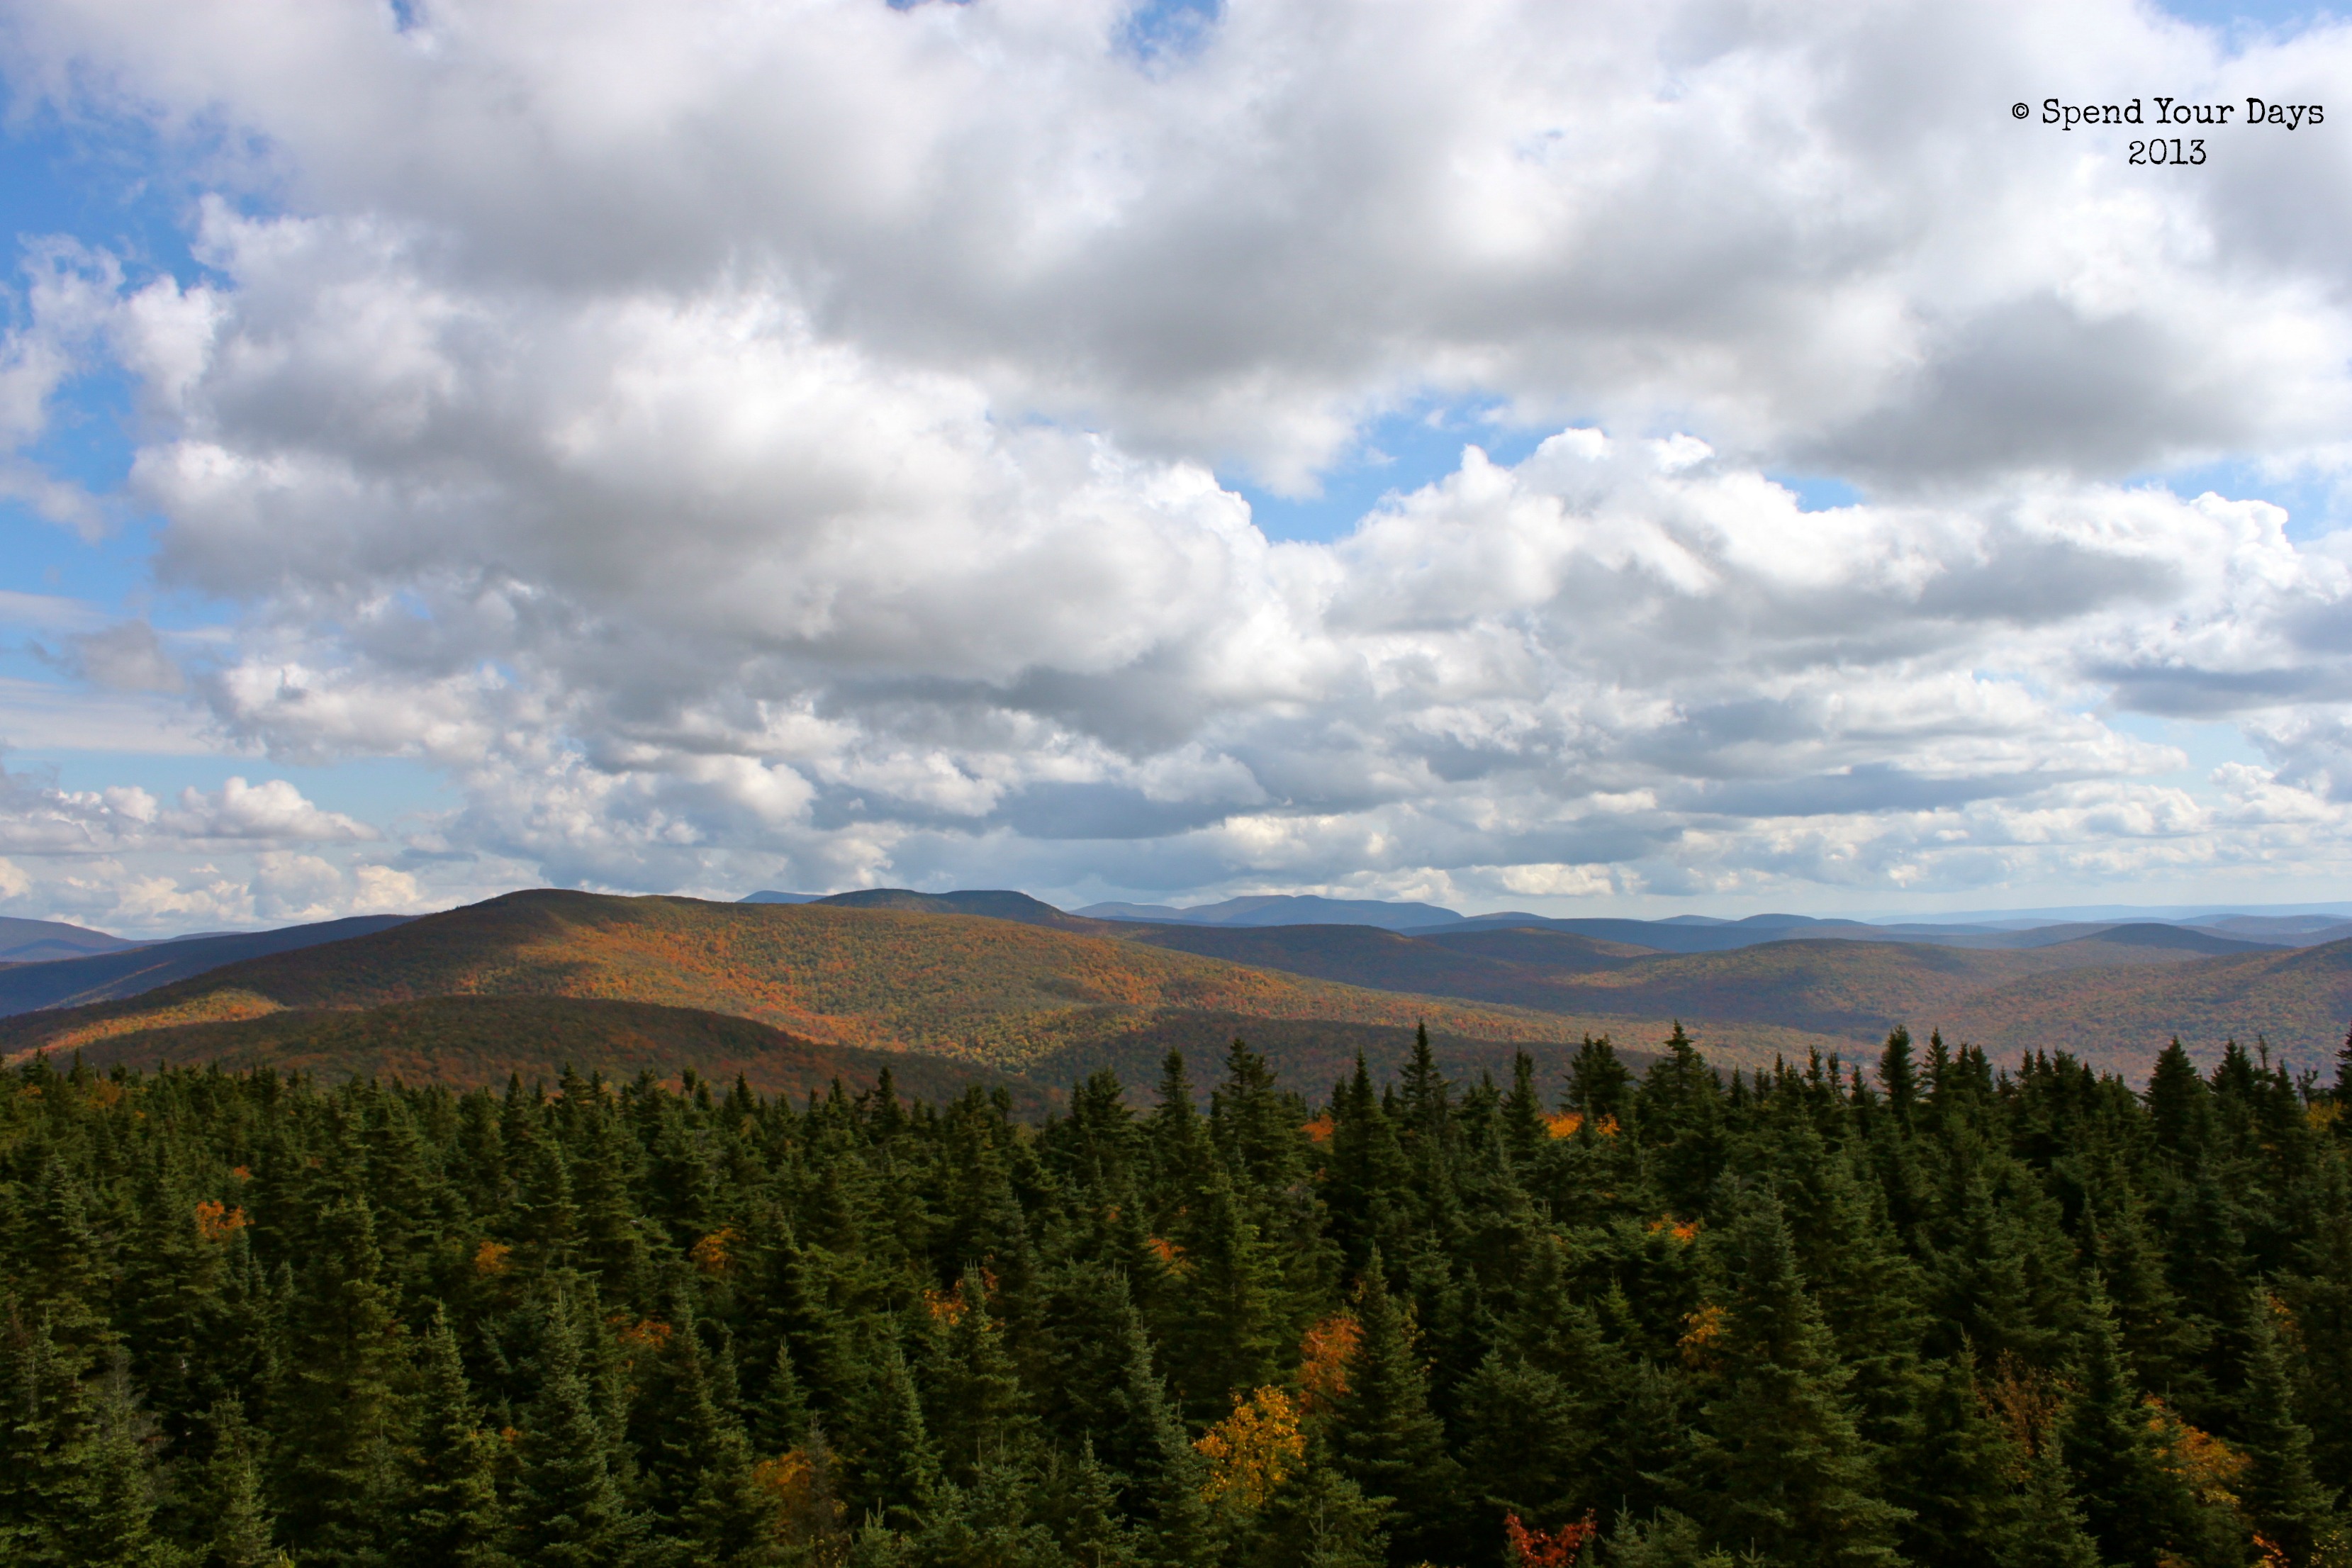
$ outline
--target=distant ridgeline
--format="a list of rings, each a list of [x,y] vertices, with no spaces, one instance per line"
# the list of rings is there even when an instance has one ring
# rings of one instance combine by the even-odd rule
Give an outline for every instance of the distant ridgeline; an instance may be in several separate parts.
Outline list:
[[[1177,1058],[1143,1112],[1105,1072],[1030,1125],[1002,1085],[908,1106],[885,1070],[866,1093],[765,1099],[742,1083],[558,1077],[551,1094],[174,1068],[148,1076],[30,1058],[0,1096],[0,1560],[12,1564],[461,1564],[1372,1567],[1376,1564],[1998,1568],[2342,1563],[2352,1466],[2352,1180],[2344,1097],[2231,1047],[2209,1076],[2173,1047],[2141,1095],[2060,1055],[1997,1076],[1980,1052],[1889,1039],[1872,1083],[1822,1067],[1718,1076],[1678,1032],[1645,1072],[1591,1042],[1557,1076],[1520,1055],[1506,1084],[1449,1082],[1423,1041],[1387,1089],[1359,1070],[1324,1098],[1237,1042],[1216,1069],[1205,1114]]]

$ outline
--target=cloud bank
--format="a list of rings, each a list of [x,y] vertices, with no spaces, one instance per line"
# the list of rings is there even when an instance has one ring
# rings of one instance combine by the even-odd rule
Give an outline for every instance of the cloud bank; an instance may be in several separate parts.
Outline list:
[[[226,5],[26,0],[5,24],[15,94],[63,123],[142,123],[176,153],[195,266],[174,277],[60,238],[32,250],[0,372],[0,427],[25,451],[78,367],[112,365],[136,388],[139,449],[121,497],[42,499],[57,482],[20,456],[12,490],[79,527],[111,505],[157,517],[158,585],[221,611],[226,636],[178,648],[137,622],[58,629],[59,667],[91,684],[194,705],[216,744],[292,763],[407,756],[455,781],[463,805],[374,825],[320,811],[280,780],[169,809],[18,787],[0,802],[13,910],[121,865],[249,840],[247,905],[342,910],[530,881],[733,894],[753,886],[1017,885],[1077,898],[1304,888],[1547,908],[1694,895],[1791,904],[2227,876],[2333,877],[2352,795],[2352,542],[2252,500],[2178,492],[2144,476],[2211,462],[2329,479],[2345,460],[2352,162],[2334,128],[2227,128],[2200,169],[2131,168],[2119,137],[2011,120],[2022,99],[2345,101],[2352,33],[2336,27],[2236,47],[2141,6],[1230,3],[1201,30],[1159,47],[1108,0],[950,4]],[[1419,409],[1461,431],[1454,471],[1397,491],[1334,542],[1269,542],[1235,483],[1293,495],[1360,461],[1376,422]],[[2242,756],[2200,773],[2134,716],[2234,725]],[[1804,511],[1786,474],[1839,476],[1866,500]]]

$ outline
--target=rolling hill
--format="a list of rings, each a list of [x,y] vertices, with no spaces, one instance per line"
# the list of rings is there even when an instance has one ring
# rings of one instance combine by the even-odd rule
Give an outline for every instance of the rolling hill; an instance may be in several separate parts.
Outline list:
[[[928,1052],[1015,1070],[1194,1016],[1408,1028],[1423,1018],[1434,1033],[1465,1040],[1562,1042],[1613,1026],[1633,1045],[1664,1034],[1666,1020],[1596,1020],[1331,984],[1132,942],[973,915],[810,904],[723,905],[674,898],[623,899],[545,890],[520,893],[340,942],[240,962],[130,998],[0,1020],[0,1052],[94,1047],[112,1037],[186,1026],[241,1023],[281,1013],[368,1008],[444,996],[537,996],[629,1001],[744,1016],[816,1044]]]
[[[208,936],[131,947],[120,951],[0,969],[0,1017],[41,1009],[124,999],[245,959],[362,936],[405,922],[404,916],[363,916],[264,932]]]
[[[1314,895],[1253,895],[1188,908],[1115,902],[1092,905],[1076,912],[1080,916],[1117,921],[1238,927],[1276,927],[1289,925],[1361,925],[1388,930],[1413,930],[1454,925],[1464,918],[1454,910],[1423,903],[1327,898]]]
[[[1521,1044],[1556,1066],[1559,1047],[1589,1032],[1652,1049],[1678,1017],[1719,1064],[1757,1066],[1816,1049],[1862,1060],[1896,1023],[1979,1043],[2003,1058],[2031,1048],[2064,1048],[2137,1079],[2174,1032],[2208,1057],[2226,1036],[2264,1036],[2303,1062],[2326,1057],[2352,1007],[2352,944],[2274,949],[2168,924],[2122,925],[2035,947],[1998,949],[1844,940],[1784,940],[1703,953],[1664,953],[1555,927],[1459,926],[1413,936],[1368,926],[1160,926],[1092,921],[1010,892],[939,896],[885,889],[809,902],[737,904],[536,890],[407,921],[346,922],[254,937],[215,937],[0,972],[0,1005],[80,1002],[0,1018],[0,1056],[67,1048],[121,1060],[225,1051],[321,1071],[341,1058],[426,1078],[545,1065],[557,1047],[622,1071],[663,1056],[715,1074],[780,1050],[778,1071],[816,1072],[792,1051],[903,1051],[1056,1085],[1104,1065],[1143,1083],[1170,1047],[1213,1058],[1236,1033],[1267,1051],[1294,1080],[1318,1086],[1363,1051],[1376,1068],[1394,1059],[1423,1020],[1459,1071],[1504,1070]],[[541,1013],[466,1012],[465,998],[549,1003]],[[514,1026],[503,1064],[483,1067],[500,1018]],[[257,942],[311,944],[210,965]],[[624,1016],[552,1004],[625,1004],[656,1012]],[[769,1032],[730,1036],[709,1015]]]
[[[2137,1077],[2168,1039],[2177,1035],[2194,1058],[2207,1064],[2218,1059],[2224,1041],[2232,1037],[2250,1047],[2260,1035],[2276,1055],[2324,1071],[2345,1038],[2347,1019],[2352,1019],[2352,940],[2321,945],[2136,968],[2082,968],[2025,977],[1971,996],[1950,1016],[1946,1030],[1980,1044],[1999,1059],[2032,1048],[2064,1049],[2098,1066]]]
[[[1021,1115],[1037,1115],[1053,1098],[1038,1086],[971,1062],[924,1055],[817,1044],[744,1018],[630,1002],[557,997],[435,997],[361,1009],[284,1010],[247,1019],[164,1026],[111,1035],[82,1049],[84,1060],[95,1067],[217,1064],[231,1070],[265,1067],[330,1079],[365,1076],[465,1088],[555,1077],[564,1067],[625,1079],[644,1071],[674,1081],[683,1068],[723,1084],[740,1075],[764,1095],[823,1093],[836,1078],[853,1090],[869,1089],[887,1067],[903,1092],[931,1102],[950,1099],[973,1084],[1009,1090]]]
[[[2027,948],[1977,948],[1832,938],[1784,940],[1702,953],[1662,953],[1549,927],[1469,927],[1407,935],[1357,927],[1293,927],[1247,930],[1138,926],[1128,939],[1360,985],[1424,993],[1597,1019],[1620,1039],[1649,1038],[1622,1020],[1682,1017],[1725,1063],[1759,1065],[1777,1052],[1799,1055],[1809,1044],[1846,1054],[1873,1048],[1896,1023],[1925,1032],[1964,1016],[1977,1000],[2040,975],[2074,970],[2103,973],[2088,988],[2100,994],[2135,992],[2148,977],[2136,972],[2200,963],[2211,955],[2285,957],[2291,952],[2167,924],[2083,928],[2093,933]],[[2168,1035],[2140,1050],[2114,1053],[2111,1065],[2134,1073],[2143,1071]],[[1764,1037],[1765,1028],[1804,1038]]]
[[[1562,999],[1560,981],[1565,976],[1622,964],[1644,955],[1644,950],[1564,933],[1535,931],[1492,931],[1442,937],[1409,936],[1367,925],[1202,926],[1138,926],[1121,934],[1130,942],[1353,985],[1454,997],[1555,1010]]]
[[[133,948],[143,944],[63,922],[0,917],[0,963],[34,963]]]

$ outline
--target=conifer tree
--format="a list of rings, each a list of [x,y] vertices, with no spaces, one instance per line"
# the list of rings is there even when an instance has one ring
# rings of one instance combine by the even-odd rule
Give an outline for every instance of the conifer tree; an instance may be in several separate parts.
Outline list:
[[[925,1422],[917,1389],[894,1325],[884,1320],[868,1326],[852,1384],[843,1391],[833,1436],[853,1515],[874,1517],[896,1531],[919,1526],[940,1483],[937,1458]]]
[[[2201,1150],[2210,1135],[2210,1099],[2207,1087],[2176,1037],[2159,1056],[2151,1073],[2147,1096],[2157,1145],[2176,1158],[2188,1158]]]
[[[761,1392],[752,1419],[752,1437],[760,1453],[769,1456],[780,1455],[803,1442],[811,1418],[787,1342],[780,1342],[764,1387]]]
[[[406,1562],[446,1563],[452,1568],[508,1568],[508,1526],[494,1479],[497,1438],[481,1428],[454,1336],[445,1318],[437,1316],[425,1337],[422,1353],[420,1403],[406,1481],[396,1559]]]
[[[75,1563],[75,1532],[95,1506],[97,1423],[83,1376],[83,1356],[58,1343],[46,1310],[29,1318],[13,1301],[8,1303],[0,1355],[0,1562],[37,1568],[68,1568]]]
[[[968,1270],[941,1310],[947,1321],[932,1335],[924,1370],[929,1425],[946,1477],[961,1486],[974,1485],[982,1464],[1020,1457],[1025,1449],[1025,1403],[1018,1372],[1004,1343],[1004,1330],[991,1310],[984,1279],[979,1270]]]
[[[2073,1397],[2063,1429],[2063,1456],[2075,1485],[2088,1529],[2107,1563],[2151,1563],[2177,1531],[2184,1500],[2156,1454],[2140,1399],[2120,1355],[2111,1310],[2095,1276]]]
[[[1709,1482],[1708,1500],[1721,1540],[1754,1542],[1776,1560],[1803,1568],[1852,1568],[1900,1563],[1892,1541],[1906,1514],[1879,1495],[1873,1466],[1844,1396],[1848,1374],[1797,1269],[1794,1247],[1778,1206],[1764,1197],[1751,1203],[1731,1229],[1727,1263],[1734,1292],[1711,1352],[1720,1364],[1720,1393],[1708,1405],[1696,1458]]]
[[[1275,1492],[1241,1544],[1239,1562],[1246,1568],[1381,1568],[1388,1563],[1387,1502],[1366,1499],[1357,1483],[1343,1471],[1322,1442],[1311,1442],[1301,1469]],[[1457,1542],[1445,1556],[1459,1556]]]
[[[1121,1515],[1116,1489],[1108,1471],[1095,1458],[1090,1442],[1083,1442],[1076,1463],[1062,1465],[1049,1460],[1044,1492],[1047,1517],[1052,1521],[1064,1555],[1075,1568],[1133,1568],[1142,1561],[1139,1543]]]
[[[1584,1485],[1590,1451],[1599,1436],[1593,1407],[1577,1398],[1562,1379],[1523,1360],[1490,1352],[1461,1391],[1460,1426],[1465,1434],[1461,1458],[1464,1478],[1476,1489],[1488,1524],[1499,1530],[1499,1520],[1508,1512],[1532,1523],[1556,1524],[1574,1519],[1594,1499]]]
[[[2054,1437],[2040,1446],[2023,1462],[2023,1479],[2012,1519],[1996,1541],[1999,1568],[2102,1568],[2099,1552],[2087,1530],[2084,1515],[2075,1500]]]
[[[1370,1500],[1386,1500],[1394,1546],[1407,1563],[1444,1553],[1456,1521],[1460,1470],[1447,1450],[1444,1428],[1430,1408],[1428,1376],[1409,1316],[1388,1289],[1376,1252],[1360,1284],[1354,1308],[1361,1336],[1347,1365],[1347,1387],[1331,1402],[1330,1430],[1339,1468]]]
[[[1879,1080],[1886,1097],[1887,1108],[1898,1127],[1906,1131],[1912,1128],[1914,1110],[1917,1101],[1918,1079],[1914,1062],[1912,1040],[1908,1029],[1898,1025],[1888,1035],[1879,1065]]]
[[[187,1532],[205,1543],[198,1551],[198,1568],[270,1568],[285,1560],[273,1543],[273,1522],[264,1505],[254,1436],[238,1401],[230,1396],[216,1403],[205,1420],[211,1451],[191,1481],[184,1510],[191,1526]]]
[[[1262,1202],[1304,1177],[1303,1145],[1298,1125],[1306,1119],[1296,1098],[1278,1089],[1276,1075],[1265,1058],[1235,1037],[1228,1050],[1223,1079],[1212,1093],[1210,1122],[1213,1139],[1236,1186],[1249,1202]]]
[[[1534,1059],[1524,1050],[1514,1052],[1512,1085],[1501,1103],[1504,1144],[1524,1181],[1534,1173],[1549,1142],[1549,1130],[1541,1096],[1536,1087]]]
[[[1353,1075],[1335,1090],[1331,1110],[1334,1126],[1328,1147],[1324,1197],[1344,1268],[1353,1275],[1364,1272],[1375,1249],[1399,1245],[1403,1237],[1403,1203],[1410,1172],[1394,1122],[1373,1089],[1364,1058],[1360,1052]]]
[[[1567,1106],[1591,1122],[1610,1119],[1622,1120],[1632,1075],[1616,1054],[1608,1037],[1586,1035],[1571,1064]]]
[[[363,1199],[352,1196],[331,1203],[318,1215],[316,1251],[295,1276],[296,1289],[288,1305],[278,1384],[269,1401],[278,1518],[298,1559],[323,1566],[368,1563],[385,1547],[395,1406],[391,1382],[395,1367],[394,1321],[376,1249],[372,1210]]]
[[[2313,1477],[2310,1431],[2296,1418],[2290,1372],[2274,1327],[2268,1295],[2258,1289],[2243,1320],[2248,1323],[2245,1378],[2238,1401],[2236,1429],[2239,1447],[2249,1463],[2241,1489],[2242,1502],[2262,1541],[2284,1554],[2291,1568],[2305,1568],[2330,1527],[2333,1498]]]
[[[1219,1159],[1211,1161],[1195,1204],[1172,1228],[1181,1249],[1181,1273],[1169,1294],[1164,1337],[1168,1374],[1180,1392],[1185,1415],[1202,1426],[1224,1413],[1230,1392],[1252,1388],[1274,1376],[1275,1331],[1279,1280],[1254,1224],[1247,1218]]]
[[[544,1302],[538,1362],[539,1393],[527,1414],[521,1434],[512,1519],[511,1555],[526,1568],[622,1568],[638,1563],[643,1524],[629,1510],[608,1460],[608,1431],[597,1416],[577,1326],[569,1303],[558,1296]]]
[[[153,1530],[155,1476],[130,1384],[126,1359],[118,1353],[109,1373],[100,1381],[95,1404],[96,1428],[90,1460],[89,1510],[71,1531],[74,1561],[87,1568],[169,1568],[173,1554]]]

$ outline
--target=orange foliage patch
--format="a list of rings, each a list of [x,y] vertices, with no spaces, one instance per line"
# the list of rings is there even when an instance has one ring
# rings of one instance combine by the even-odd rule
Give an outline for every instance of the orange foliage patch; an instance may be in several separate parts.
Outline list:
[[[2149,1432],[2155,1436],[2164,1467],[2179,1477],[2203,1504],[2235,1507],[2239,1501],[2236,1486],[2251,1461],[2217,1437],[2184,1422],[2160,1399],[2150,1394],[2144,1399]]]
[[[513,1249],[509,1245],[486,1239],[477,1248],[472,1260],[472,1266],[477,1276],[494,1277],[507,1272],[509,1267],[509,1257]]]
[[[1996,1364],[1994,1375],[1980,1393],[1980,1402],[1999,1419],[2021,1455],[2038,1455],[2053,1435],[2067,1396],[2067,1388],[2048,1373],[2023,1363],[2010,1352],[2003,1352]]]
[[[242,1183],[251,1180],[251,1172],[247,1166],[240,1164],[233,1167],[229,1173],[235,1179]]]
[[[1288,1395],[1279,1388],[1261,1387],[1245,1398],[1235,1394],[1234,1414],[1209,1429],[1193,1446],[1210,1464],[1210,1475],[1202,1488],[1202,1497],[1212,1503],[1229,1498],[1252,1510],[1260,1509],[1304,1458],[1305,1441],[1299,1426],[1299,1412]]]
[[[1155,1236],[1148,1238],[1148,1245],[1164,1266],[1179,1275],[1189,1273],[1191,1266],[1181,1245],[1170,1239]]]
[[[648,1318],[634,1323],[627,1322],[625,1319],[614,1319],[617,1342],[632,1351],[657,1351],[667,1345],[673,1332],[672,1325],[665,1321]]]
[[[690,1250],[689,1258],[699,1272],[708,1275],[724,1274],[731,1265],[731,1246],[738,1238],[738,1232],[731,1226],[726,1226],[698,1240]]]
[[[223,989],[167,1005],[104,1019],[76,1028],[71,1028],[43,1041],[37,1050],[68,1050],[119,1035],[188,1024],[241,1020],[262,1016],[282,1010],[278,1003],[248,990]]]
[[[1718,1305],[1708,1304],[1684,1318],[1685,1331],[1676,1342],[1685,1363],[1695,1368],[1705,1368],[1713,1365],[1711,1346],[1723,1336],[1726,1310]]]
[[[1549,1135],[1555,1140],[1571,1137],[1577,1134],[1584,1126],[1584,1118],[1581,1112],[1570,1110],[1549,1115],[1544,1120]],[[1615,1137],[1619,1132],[1619,1124],[1613,1117],[1603,1116],[1594,1122],[1592,1131],[1599,1137]]]
[[[927,1312],[933,1321],[950,1327],[961,1321],[968,1309],[960,1282],[958,1287],[949,1292],[927,1288],[923,1292],[923,1300]]]
[[[194,1209],[194,1221],[199,1236],[205,1241],[220,1242],[247,1226],[248,1220],[240,1207],[233,1207],[215,1199],[198,1202]]]
[[[1313,1143],[1321,1144],[1328,1142],[1335,1131],[1335,1122],[1332,1117],[1327,1114],[1318,1117],[1303,1125],[1301,1131]]]
[[[1347,1369],[1360,1340],[1360,1325],[1350,1316],[1340,1313],[1312,1325],[1303,1336],[1298,1376],[1303,1404],[1308,1412],[1319,1411],[1348,1392]]]
[[[1651,1221],[1647,1226],[1648,1235],[1669,1234],[1676,1243],[1686,1245],[1695,1240],[1701,1229],[1701,1221],[1677,1222],[1671,1215]]]
[[[1527,1530],[1515,1513],[1507,1515],[1505,1522],[1506,1542],[1514,1568],[1570,1568],[1588,1542],[1598,1533],[1598,1527],[1590,1510],[1582,1521],[1563,1526],[1556,1531],[1547,1532]]]
[[[760,1461],[754,1468],[754,1482],[761,1488],[786,1496],[806,1487],[814,1472],[814,1467],[806,1451],[794,1448],[777,1458]]]
[[[790,1542],[803,1543],[824,1540],[841,1528],[845,1510],[830,1487],[826,1463],[804,1448],[795,1447],[774,1458],[760,1460],[752,1468],[754,1488],[766,1495]],[[838,1561],[828,1555],[809,1561]]]

